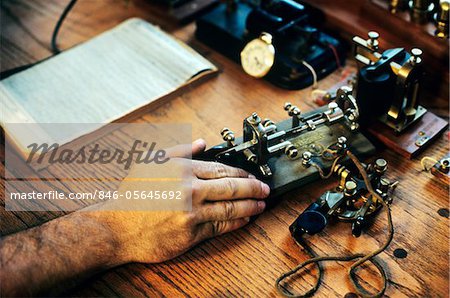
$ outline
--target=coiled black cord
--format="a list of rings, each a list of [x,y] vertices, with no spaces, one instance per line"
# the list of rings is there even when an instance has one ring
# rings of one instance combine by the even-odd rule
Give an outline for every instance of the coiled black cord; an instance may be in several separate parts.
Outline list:
[[[293,298],[298,298],[309,297],[315,294],[320,286],[323,275],[323,269],[320,262],[327,261],[342,261],[346,262],[358,259],[360,259],[352,264],[348,272],[349,278],[357,292],[363,297],[370,297],[377,298],[382,297],[387,287],[387,277],[383,266],[374,258],[379,254],[385,250],[391,242],[393,238],[394,232],[390,207],[373,189],[366,171],[354,154],[347,150],[346,155],[350,158],[357,168],[364,180],[366,187],[369,192],[384,208],[387,216],[388,230],[388,236],[383,245],[373,252],[366,255],[362,254],[356,254],[345,256],[325,256],[321,257],[317,256],[307,243],[300,239],[296,243],[303,247],[312,258],[300,264],[294,268],[278,277],[276,281],[276,287],[279,293],[286,297]],[[316,282],[313,287],[306,292],[301,294],[288,292],[282,285],[281,282],[286,278],[291,276],[309,264],[315,264],[318,268],[318,276]],[[367,261],[371,262],[378,270],[382,279],[383,286],[376,294],[370,294],[357,282],[356,269]]]

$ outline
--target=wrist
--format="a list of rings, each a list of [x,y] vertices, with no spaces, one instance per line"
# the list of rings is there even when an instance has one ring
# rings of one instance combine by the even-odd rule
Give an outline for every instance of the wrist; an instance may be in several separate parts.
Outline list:
[[[87,233],[93,233],[91,236],[91,243],[86,245],[95,248],[98,263],[96,265],[101,270],[107,269],[127,263],[131,261],[125,244],[125,240],[123,228],[123,223],[121,226],[119,212],[109,211],[96,211],[92,212],[88,211],[81,211],[79,215],[84,218],[84,222],[92,227]]]
[[[106,266],[113,267],[133,262],[133,254],[131,250],[132,246],[129,242],[130,236],[128,232],[127,224],[129,223],[129,219],[127,219],[128,212],[114,211],[96,211],[91,214],[97,223],[100,231],[104,238],[105,248],[108,252],[104,252],[106,257],[104,261]]]

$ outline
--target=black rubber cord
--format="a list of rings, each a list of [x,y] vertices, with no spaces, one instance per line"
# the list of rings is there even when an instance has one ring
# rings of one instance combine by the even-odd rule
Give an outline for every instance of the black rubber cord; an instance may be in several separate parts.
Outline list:
[[[57,39],[59,31],[62,25],[68,14],[71,10],[77,1],[78,0],[71,0],[62,13],[59,18],[56,24],[52,35],[51,42],[51,48],[54,55],[58,55],[61,51],[57,45]],[[10,69],[0,72],[0,80],[6,79],[8,77],[31,67],[38,64],[43,61],[44,61],[50,57],[41,60],[36,62],[23,65]]]
[[[323,269],[321,266],[321,262],[328,261],[341,261],[346,262],[356,260],[351,266],[348,273],[349,278],[358,294],[363,297],[379,298],[383,296],[387,286],[387,277],[384,268],[375,257],[386,249],[392,240],[394,232],[390,207],[373,189],[366,171],[358,159],[350,151],[346,151],[347,156],[351,159],[357,168],[364,180],[366,187],[369,192],[378,202],[382,204],[386,212],[388,228],[387,234],[387,238],[382,246],[373,252],[366,255],[362,254],[356,254],[345,256],[328,256],[318,257],[302,238],[297,243],[305,249],[312,258],[300,264],[294,268],[278,277],[276,281],[276,287],[279,293],[286,297],[295,298],[310,297],[316,293],[320,285],[323,275]],[[310,264],[315,264],[318,268],[319,271],[316,282],[307,292],[299,294],[300,293],[292,293],[285,288],[286,283],[282,284],[283,280],[295,274],[301,269]],[[381,277],[383,286],[379,291],[373,294],[364,289],[357,281],[356,269],[366,262],[371,262],[377,269]]]
[[[77,0],[71,0],[62,13],[55,26],[52,36],[51,42],[51,46],[52,50],[55,55],[60,53],[61,51],[57,45],[57,37],[60,29],[66,17],[73,7],[76,4]]]

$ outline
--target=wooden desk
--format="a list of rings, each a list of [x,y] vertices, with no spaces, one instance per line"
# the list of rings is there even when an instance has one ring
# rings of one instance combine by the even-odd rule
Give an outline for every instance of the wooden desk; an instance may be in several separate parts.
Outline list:
[[[335,181],[318,181],[284,196],[277,207],[266,212],[253,223],[238,231],[203,243],[177,259],[157,265],[130,264],[96,276],[67,294],[72,296],[124,296],[128,297],[155,296],[250,296],[254,297],[278,296],[274,287],[274,281],[278,275],[308,258],[306,253],[296,246],[290,236],[288,227],[301,211],[325,191],[333,187]],[[287,117],[282,108],[283,102],[292,101],[305,111],[314,107],[308,97],[310,90],[296,91],[285,91],[244,75],[239,66],[202,45],[193,38],[194,24],[179,28],[167,22],[166,17],[144,0],[95,0],[78,2],[61,30],[59,44],[64,49],[90,38],[130,17],[137,16],[158,24],[164,29],[185,41],[222,66],[223,72],[219,76],[171,101],[158,109],[147,113],[140,120],[156,123],[163,122],[192,122],[194,138],[202,137],[211,145],[220,142],[219,131],[225,125],[237,132],[241,131],[242,119],[254,111],[278,121]],[[407,160],[388,150],[382,150],[377,153],[388,161],[390,167],[388,176],[399,180],[392,209],[396,233],[390,246],[380,257],[387,270],[389,283],[386,295],[392,297],[449,297],[449,274],[448,217],[439,215],[437,210],[448,207],[448,187],[438,182],[429,173],[421,172],[419,160],[424,155],[440,158],[448,151],[448,134],[444,133],[425,153],[413,160]],[[68,1],[50,0],[33,1],[27,0],[12,1],[2,0],[1,5],[1,65],[4,70],[50,56],[49,43],[54,24]],[[381,214],[374,226],[359,238],[353,238],[348,224],[338,224],[328,227],[322,234],[309,239],[313,248],[321,255],[373,251],[385,238],[386,224]],[[325,280],[316,297],[342,297],[353,290],[346,276],[348,264],[342,263],[326,264]],[[1,208],[1,232],[5,235],[37,225],[63,214],[55,213],[7,212]],[[372,269],[362,273],[363,284],[370,289],[381,285]],[[340,74],[336,73],[320,82],[321,88],[326,88],[338,81]],[[409,254],[403,259],[396,258],[392,252],[398,248],[404,248]],[[313,275],[296,279],[300,286],[313,283]],[[445,106],[432,109],[448,119],[448,111]],[[4,174],[4,149],[1,168]]]

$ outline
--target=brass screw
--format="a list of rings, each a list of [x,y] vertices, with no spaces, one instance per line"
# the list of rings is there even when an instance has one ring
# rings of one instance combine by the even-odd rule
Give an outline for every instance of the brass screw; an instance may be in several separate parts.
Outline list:
[[[375,170],[379,173],[383,174],[387,169],[387,161],[383,159],[377,159],[375,162]]]
[[[441,170],[446,173],[449,171],[450,167],[450,158],[446,158],[442,160],[441,159],[440,166]]]
[[[228,146],[229,144],[231,147],[233,140],[234,142],[235,138],[233,131],[231,131],[228,127],[227,129],[226,127],[221,130],[221,133],[223,140],[228,142]]]
[[[305,166],[309,166],[311,161],[312,153],[308,151],[305,151],[302,155],[302,164]]]
[[[338,107],[338,104],[335,102],[331,102],[328,104],[328,107],[331,111],[333,114]]]
[[[450,4],[450,0],[441,0],[439,5],[439,9],[438,13],[436,17],[437,27],[435,34],[437,37],[442,38],[448,38],[449,34],[449,16]]]
[[[275,125],[275,124],[272,120],[268,119],[265,119],[262,123],[264,127],[269,127],[267,126]]]
[[[298,150],[295,146],[291,144],[292,145],[288,145],[285,149],[285,154],[289,157],[287,158],[293,159],[297,157],[298,155]]]
[[[422,60],[421,57],[423,53],[421,49],[417,48],[413,48],[411,51],[412,56],[411,56],[410,60],[413,65],[421,63]]]
[[[248,118],[247,118],[249,122],[253,125],[258,125],[261,121],[261,119],[256,112],[253,112],[251,116]]]
[[[379,43],[378,41],[379,37],[379,33],[375,31],[369,31],[368,34],[369,40],[367,41],[368,45],[373,51],[377,51],[378,49]]]
[[[290,102],[286,102],[284,106],[284,110],[288,111],[288,114],[289,116],[300,115],[301,113],[300,109],[296,106],[291,104]]]
[[[338,148],[342,149],[346,148],[346,144],[347,140],[346,137],[342,136],[337,139],[337,144]]]
[[[397,11],[399,4],[399,0],[391,0],[389,6],[391,14],[392,12],[394,15]]]
[[[345,183],[345,189],[344,194],[348,196],[350,196],[356,193],[356,190],[357,186],[355,182],[350,180]]]

